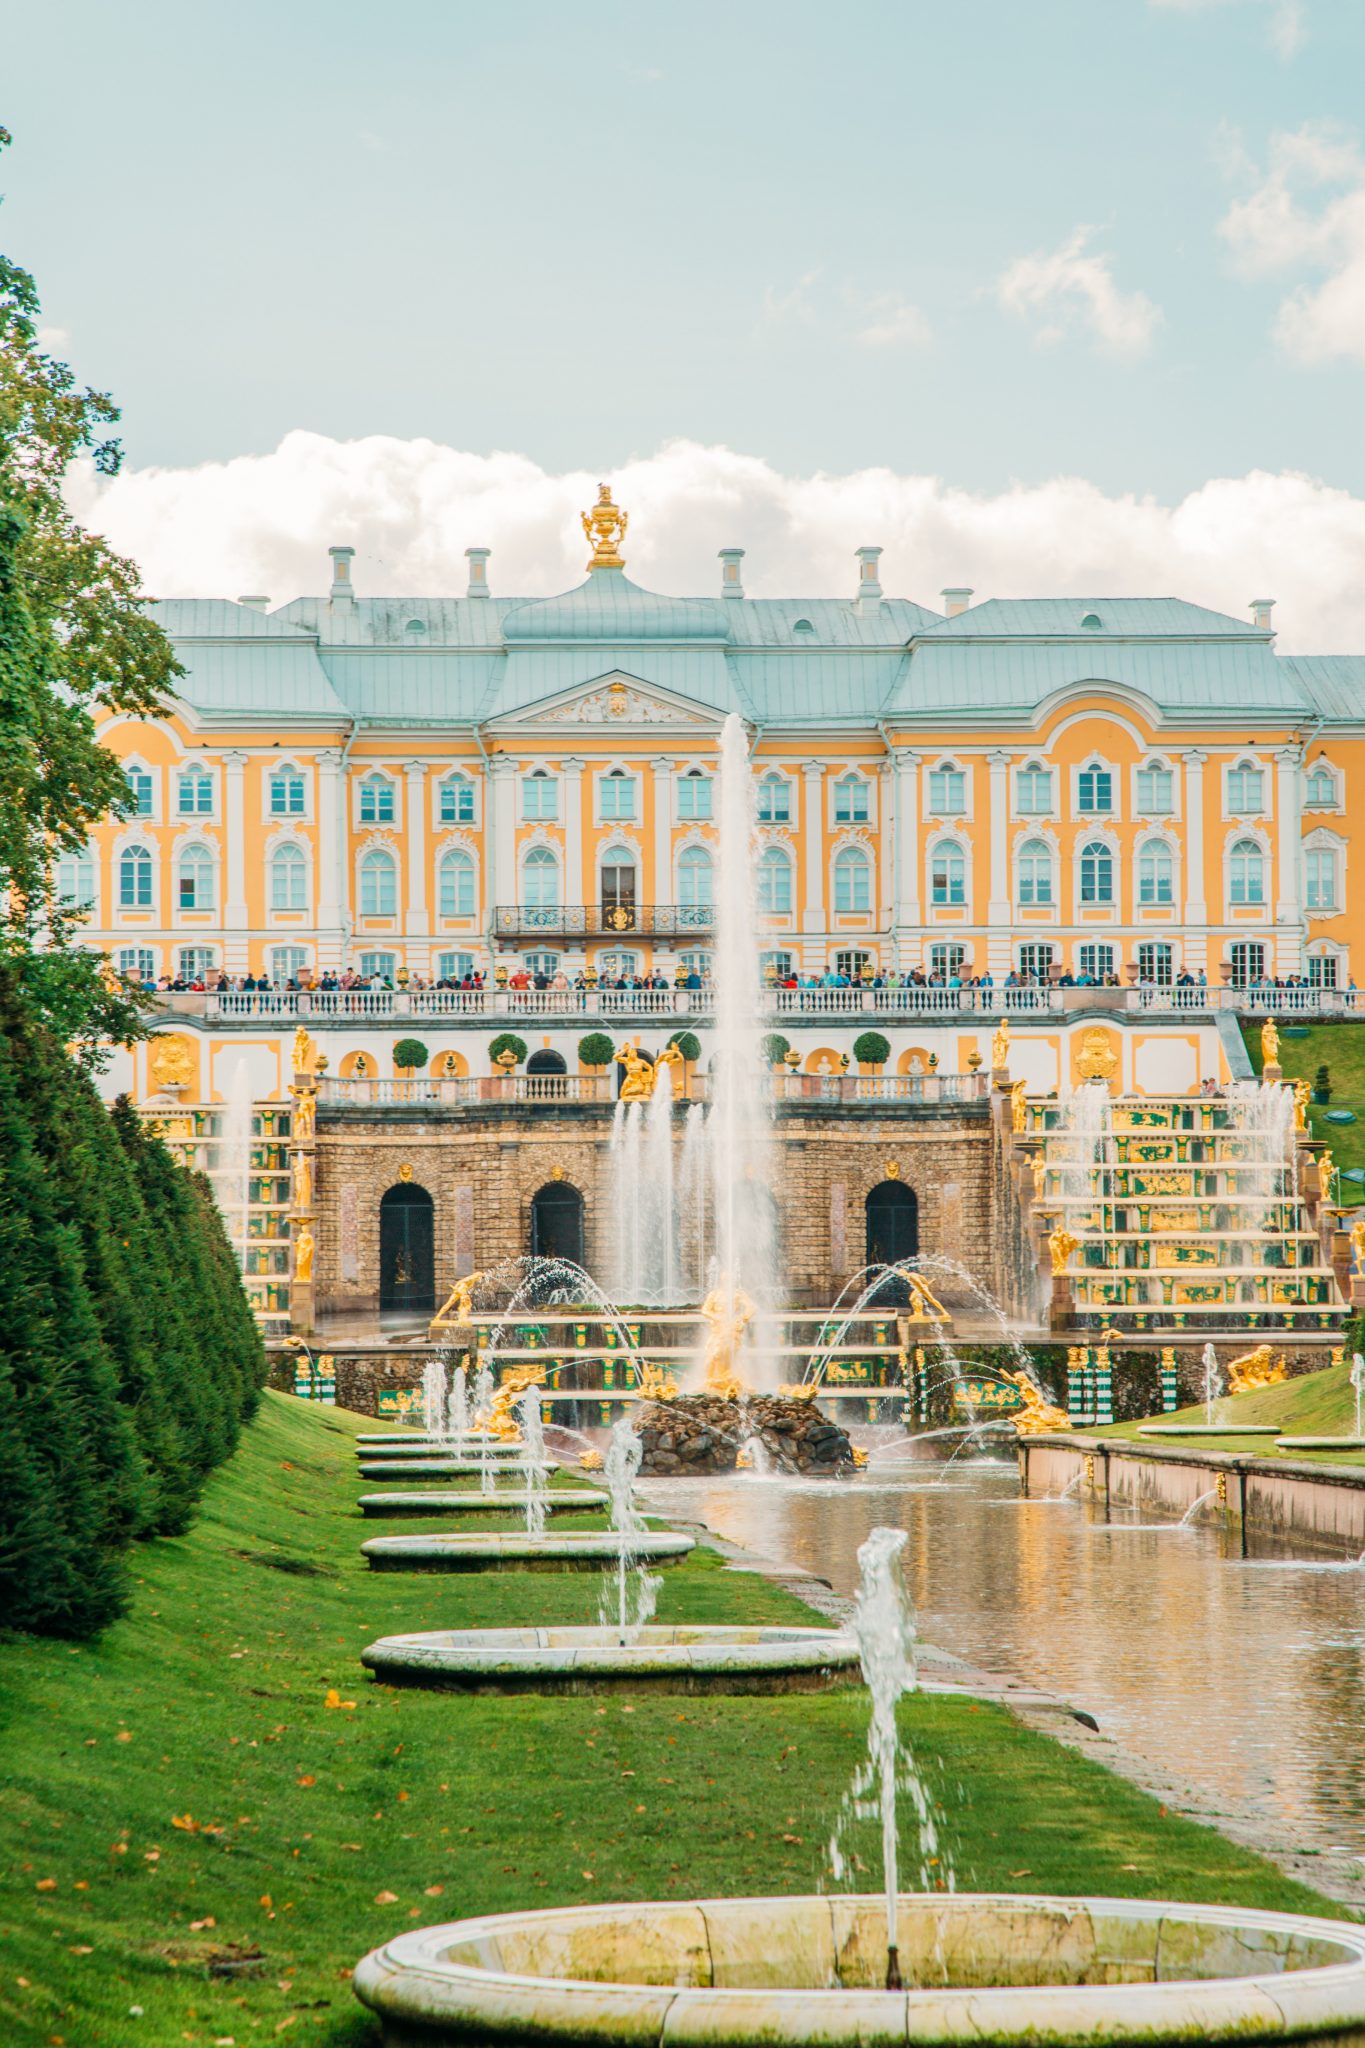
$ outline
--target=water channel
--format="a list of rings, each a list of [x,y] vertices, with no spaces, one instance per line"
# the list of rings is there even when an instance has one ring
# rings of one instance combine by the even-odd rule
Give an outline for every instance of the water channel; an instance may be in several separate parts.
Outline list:
[[[740,1475],[652,1483],[646,1495],[674,1516],[689,1516],[755,1553],[810,1569],[850,1596],[857,1584],[857,1545],[879,1523],[907,1529],[904,1565],[924,1640],[990,1671],[1054,1693],[1092,1713],[1121,1748],[1196,1795],[1199,1805],[1251,1815],[1262,1840],[1365,1856],[1365,1570],[1273,1552],[1243,1560],[1235,1531],[1103,1520],[1102,1511],[1069,1500],[1029,1501],[1021,1496],[1013,1462],[984,1460],[941,1467],[917,1463],[892,1478],[805,1482]]]

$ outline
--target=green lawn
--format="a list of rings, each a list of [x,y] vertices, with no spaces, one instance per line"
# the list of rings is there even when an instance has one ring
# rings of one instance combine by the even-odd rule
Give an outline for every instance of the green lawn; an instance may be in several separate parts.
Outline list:
[[[0,2039],[10,2045],[288,2041],[370,2044],[377,2034],[348,1988],[351,1964],[384,1935],[437,1918],[522,1905],[815,1887],[828,1880],[827,1845],[842,1794],[863,1751],[867,1708],[860,1693],[766,1699],[475,1699],[382,1688],[364,1677],[356,1652],[377,1634],[421,1627],[594,1618],[599,1582],[585,1575],[369,1576],[357,1555],[361,1537],[398,1525],[360,1520],[352,1439],[363,1419],[269,1395],[234,1460],[212,1481],[193,1530],[138,1552],[134,1610],[92,1647],[9,1637],[0,1647]],[[1336,1911],[1272,1868],[987,1705],[921,1696],[907,1704],[903,1724],[942,1803],[958,1886],[1134,1893]],[[660,1619],[813,1619],[794,1598],[704,1552],[664,1577]],[[210,1961],[261,1955],[253,1974],[210,1978]],[[874,1884],[880,1862],[870,1828],[853,1839]]]
[[[1286,1435],[1325,1435],[1355,1433],[1355,1396],[1349,1382],[1349,1363],[1339,1365],[1236,1396],[1224,1396],[1215,1404],[1214,1419],[1218,1424],[1240,1420],[1252,1424],[1276,1423]],[[1216,1450],[1276,1457],[1274,1438],[1228,1436],[1211,1444]],[[1143,1419],[1148,1423],[1184,1422],[1202,1423],[1206,1417],[1202,1403],[1165,1415]],[[1365,1454],[1357,1452],[1293,1453],[1294,1458],[1310,1457],[1336,1464],[1365,1464]],[[1107,1426],[1086,1434],[1137,1439],[1144,1422],[1132,1421]]]
[[[1310,1104],[1309,1116],[1312,1135],[1330,1145],[1336,1167],[1365,1168],[1365,1018],[1299,1025],[1293,1021],[1280,1024],[1280,1065],[1286,1078],[1313,1080],[1320,1065],[1328,1065],[1332,1092],[1328,1105]],[[1247,1018],[1240,1027],[1256,1074],[1261,1072],[1260,1022]],[[1345,1205],[1365,1201],[1365,1184],[1342,1179],[1338,1183],[1334,1197]],[[1324,1109],[1353,1111],[1357,1122],[1343,1127],[1324,1121]],[[1307,1034],[1302,1038],[1287,1036],[1287,1032],[1301,1029]]]

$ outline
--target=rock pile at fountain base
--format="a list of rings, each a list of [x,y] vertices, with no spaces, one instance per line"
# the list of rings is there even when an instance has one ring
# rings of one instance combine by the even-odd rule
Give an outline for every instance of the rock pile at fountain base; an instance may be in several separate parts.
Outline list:
[[[767,1395],[754,1395],[735,1400],[702,1394],[644,1406],[635,1425],[642,1447],[641,1475],[660,1477],[710,1474],[735,1469],[742,1448],[762,1445],[754,1460],[786,1473],[818,1476],[848,1473],[855,1465],[848,1433],[811,1403]]]

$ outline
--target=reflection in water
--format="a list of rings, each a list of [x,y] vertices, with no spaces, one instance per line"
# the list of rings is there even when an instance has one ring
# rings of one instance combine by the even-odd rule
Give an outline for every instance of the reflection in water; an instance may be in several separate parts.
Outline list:
[[[940,1484],[921,1466],[914,1481],[796,1484],[731,1477],[650,1484],[648,1494],[763,1555],[804,1565],[850,1596],[858,1581],[856,1550],[873,1526],[889,1524],[909,1530],[904,1564],[923,1639],[994,1672],[1053,1691],[1095,1714],[1106,1734],[1213,1803],[1257,1814],[1271,1839],[1365,1853],[1365,1571],[1350,1566],[1297,1565],[1282,1551],[1243,1561],[1236,1536],[1219,1527],[1174,1528],[1100,1522],[1086,1505],[1021,1501],[1012,1464],[960,1461]]]

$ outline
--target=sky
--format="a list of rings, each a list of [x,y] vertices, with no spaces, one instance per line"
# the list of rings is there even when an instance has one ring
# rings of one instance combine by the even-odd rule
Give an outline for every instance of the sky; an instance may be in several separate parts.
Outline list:
[[[932,604],[945,581],[992,594],[1176,591],[1232,611],[1274,595],[1286,647],[1365,646],[1365,3],[1353,0],[865,0],[852,10],[801,0],[635,0],[633,5],[470,0],[240,0],[230,9],[158,0],[1,0],[4,248],[37,274],[53,349],[124,406],[125,475],[76,485],[81,512],[137,557],[158,594],[291,594],[323,584],[328,542],[354,543],[361,589],[459,591],[465,545],[491,545],[494,589],[555,590],[582,575],[576,512],[599,475],[632,500],[632,573],[663,588],[712,588],[718,547],[742,544],[752,592],[851,590],[853,548],[882,544],[887,588]]]

